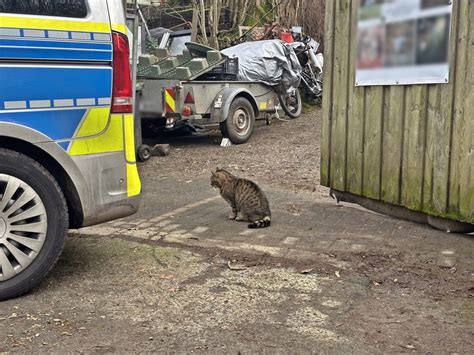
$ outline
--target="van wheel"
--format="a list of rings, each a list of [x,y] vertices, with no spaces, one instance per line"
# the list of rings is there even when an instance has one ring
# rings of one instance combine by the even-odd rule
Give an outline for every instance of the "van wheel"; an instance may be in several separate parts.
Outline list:
[[[233,144],[242,144],[247,142],[252,135],[255,122],[255,116],[253,108],[251,104],[247,99],[241,97],[236,99],[230,104],[229,115],[225,121],[220,123],[220,128],[223,136],[230,139]]]
[[[5,149],[0,149],[0,300],[16,297],[30,290],[38,285],[56,262],[62,250],[68,226],[68,213],[65,198],[57,182],[45,168],[32,159],[22,154]]]

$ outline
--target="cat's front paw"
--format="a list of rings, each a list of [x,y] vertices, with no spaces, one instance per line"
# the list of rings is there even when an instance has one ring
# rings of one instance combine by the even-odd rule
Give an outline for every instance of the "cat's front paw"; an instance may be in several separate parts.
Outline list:
[[[231,220],[235,220],[237,216],[237,214],[231,214],[227,217]]]
[[[235,219],[237,221],[248,221],[248,217],[244,214],[240,212],[238,213],[237,214],[237,215]]]

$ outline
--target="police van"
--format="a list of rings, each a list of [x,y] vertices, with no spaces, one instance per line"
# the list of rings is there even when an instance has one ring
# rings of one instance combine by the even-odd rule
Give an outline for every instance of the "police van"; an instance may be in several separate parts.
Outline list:
[[[121,0],[1,0],[0,5],[0,299],[12,298],[26,292],[36,286],[52,267],[61,253],[68,228],[80,228],[127,216],[137,211],[141,187],[135,159],[132,82],[124,7]]]

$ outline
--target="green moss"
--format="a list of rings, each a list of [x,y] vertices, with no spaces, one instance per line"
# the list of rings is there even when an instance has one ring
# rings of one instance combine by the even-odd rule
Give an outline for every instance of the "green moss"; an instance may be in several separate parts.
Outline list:
[[[453,220],[461,222],[474,224],[474,219],[469,219],[468,217],[464,216],[459,213],[450,211],[446,212],[443,212],[436,209],[432,206],[426,203],[423,207],[421,212],[425,213],[431,216]]]

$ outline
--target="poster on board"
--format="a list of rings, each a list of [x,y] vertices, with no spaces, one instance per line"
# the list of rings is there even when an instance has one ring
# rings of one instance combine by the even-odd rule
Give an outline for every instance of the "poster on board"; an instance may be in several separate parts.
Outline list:
[[[449,83],[449,48],[452,7],[452,1],[444,0],[360,0],[358,16],[356,73],[356,86],[383,85],[400,85]]]

